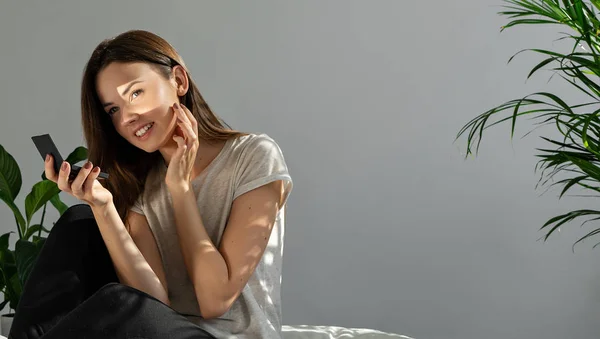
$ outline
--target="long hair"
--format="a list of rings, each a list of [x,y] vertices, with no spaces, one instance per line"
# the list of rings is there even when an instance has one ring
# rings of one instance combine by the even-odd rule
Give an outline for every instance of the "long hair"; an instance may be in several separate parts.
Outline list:
[[[144,191],[144,185],[149,172],[159,161],[163,161],[160,152],[148,153],[132,145],[117,132],[109,115],[105,113],[97,93],[96,82],[98,73],[113,62],[143,62],[149,64],[163,76],[169,80],[173,66],[181,65],[188,74],[189,88],[186,94],[180,98],[180,102],[190,110],[198,123],[198,137],[201,142],[211,143],[238,137],[245,134],[231,129],[227,124],[213,113],[201,95],[181,57],[168,42],[156,34],[142,30],[131,30],[109,39],[103,40],[94,50],[84,69],[81,91],[81,107],[83,132],[88,149],[88,160],[109,174],[109,179],[101,182],[112,193],[114,203],[122,220],[125,221],[128,212],[137,199]]]

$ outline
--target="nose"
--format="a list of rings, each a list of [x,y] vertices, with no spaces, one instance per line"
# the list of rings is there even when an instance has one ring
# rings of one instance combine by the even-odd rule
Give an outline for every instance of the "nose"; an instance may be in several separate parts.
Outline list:
[[[139,118],[139,113],[138,113],[131,109],[126,106],[122,109],[121,119],[121,123],[124,127],[125,126],[135,123]]]

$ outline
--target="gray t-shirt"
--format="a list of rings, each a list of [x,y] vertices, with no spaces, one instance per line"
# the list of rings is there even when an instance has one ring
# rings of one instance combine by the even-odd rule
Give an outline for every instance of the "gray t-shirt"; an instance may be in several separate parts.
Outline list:
[[[218,338],[281,338],[281,308],[280,289],[285,217],[285,203],[278,213],[267,248],[255,270],[239,297],[222,317],[214,319],[202,319],[196,297],[181,252],[173,213],[171,197],[164,182],[167,166],[162,162],[149,173],[145,186],[145,192],[131,209],[136,212],[145,215],[160,251],[168,287],[168,294],[172,308]],[[197,197],[197,203],[204,226],[214,245],[218,248],[235,198],[249,191],[271,182],[279,180],[284,180],[286,200],[292,188],[292,181],[281,150],[274,140],[264,134],[259,135],[252,134],[228,140],[217,156],[200,175],[193,180],[193,189]]]

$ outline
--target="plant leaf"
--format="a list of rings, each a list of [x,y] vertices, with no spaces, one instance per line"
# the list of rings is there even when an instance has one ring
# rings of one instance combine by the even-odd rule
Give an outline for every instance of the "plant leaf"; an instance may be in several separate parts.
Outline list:
[[[28,278],[31,271],[37,260],[37,257],[39,253],[39,250],[35,243],[19,239],[15,246],[15,256],[16,264],[19,280],[23,287]]]
[[[10,234],[11,232],[7,233],[6,233],[1,236],[0,237],[0,251],[3,251],[8,250],[9,246],[9,242]]]
[[[62,215],[68,208],[68,207],[60,198],[60,194],[57,194],[50,199],[50,201],[55,208],[56,208],[59,213],[59,215]]]
[[[42,225],[38,224],[37,224],[30,226],[27,230],[22,239],[25,240],[27,240],[36,233],[42,231],[40,230],[45,230]]]
[[[71,164],[71,165],[76,164],[81,161],[86,160],[88,157],[88,151],[85,147],[81,146],[80,146],[78,147],[77,147],[69,154],[65,160]]]
[[[3,291],[5,299],[10,301],[11,308],[15,309],[19,299],[20,293],[19,291],[20,289],[17,271],[14,258],[14,252],[9,250],[5,258],[1,263],[1,269],[4,279],[5,283],[5,287]]]
[[[47,238],[35,236],[34,238],[34,242],[38,250],[38,253],[41,252],[41,251],[44,246],[47,239]]]
[[[12,210],[15,217],[16,218],[19,229],[20,229],[22,233],[26,226],[26,223],[24,218],[21,212],[12,199],[8,196],[7,196],[5,191],[0,191],[0,200],[4,201],[11,210]]]
[[[15,199],[18,195],[20,191],[22,183],[21,171],[15,159],[0,145],[0,200],[4,201],[11,210],[12,210],[20,230],[25,229],[25,221],[21,212],[15,203]]]
[[[6,192],[6,196],[10,198],[13,203],[20,191],[22,183],[21,171],[15,159],[0,145],[0,191]]]
[[[0,302],[0,310],[3,310],[8,303],[10,301],[5,299],[1,304]]]
[[[37,183],[33,186],[31,192],[27,196],[25,202],[27,222],[28,226],[33,215],[36,212],[54,196],[60,193],[60,189],[58,188],[57,184],[53,182],[48,180],[44,180]]]
[[[10,279],[7,285],[7,290],[10,285],[11,294],[10,292],[10,294],[9,307],[12,309],[16,309],[18,305],[22,292],[23,286],[20,281],[19,278],[18,274],[15,273],[14,275],[11,275]]]

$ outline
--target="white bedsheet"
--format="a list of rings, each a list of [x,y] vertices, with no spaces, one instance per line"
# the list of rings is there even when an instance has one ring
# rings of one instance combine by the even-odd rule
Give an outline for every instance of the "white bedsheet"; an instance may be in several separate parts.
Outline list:
[[[368,329],[346,328],[331,326],[313,326],[301,325],[295,326],[283,325],[283,339],[353,339],[357,338],[362,339],[368,338],[373,339],[388,339],[393,338],[410,339],[414,339],[407,336],[396,334],[386,333],[379,331]],[[9,339],[1,335],[0,335],[0,339]]]
[[[282,338],[285,339],[364,339],[368,338],[375,339],[392,339],[390,338],[414,339],[404,335],[387,333],[371,329],[351,328],[347,328],[332,326],[320,326],[298,325],[293,326],[289,325],[284,325]]]

